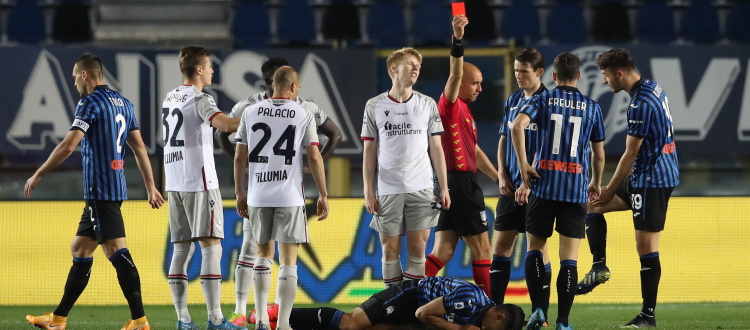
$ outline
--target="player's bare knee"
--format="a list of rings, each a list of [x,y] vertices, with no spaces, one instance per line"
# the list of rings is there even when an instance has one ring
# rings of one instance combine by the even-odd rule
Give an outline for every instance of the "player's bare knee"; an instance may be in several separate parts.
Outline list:
[[[199,245],[203,248],[204,248],[219,244],[221,243],[221,239],[212,237],[203,237],[198,239]]]

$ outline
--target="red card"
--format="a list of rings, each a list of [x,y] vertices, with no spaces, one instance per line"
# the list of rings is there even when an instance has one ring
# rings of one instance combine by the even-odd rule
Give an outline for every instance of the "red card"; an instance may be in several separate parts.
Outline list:
[[[456,2],[451,4],[452,6],[452,13],[454,17],[458,15],[462,15],[466,18],[465,3],[463,2]]]

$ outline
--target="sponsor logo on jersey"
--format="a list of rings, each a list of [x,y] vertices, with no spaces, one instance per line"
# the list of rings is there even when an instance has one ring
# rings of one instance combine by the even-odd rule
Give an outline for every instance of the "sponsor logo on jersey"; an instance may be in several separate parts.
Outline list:
[[[411,134],[421,134],[423,133],[421,129],[412,129],[412,125],[409,123],[393,124],[387,121],[384,126],[386,136],[410,135]]]

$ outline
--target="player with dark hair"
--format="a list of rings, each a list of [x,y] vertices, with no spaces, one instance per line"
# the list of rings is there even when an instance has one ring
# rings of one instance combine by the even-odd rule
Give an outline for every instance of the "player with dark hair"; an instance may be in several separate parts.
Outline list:
[[[82,146],[85,208],[81,217],[77,233],[71,244],[73,264],[69,272],[62,299],[54,312],[40,316],[26,315],[27,321],[37,327],[44,329],[64,330],[69,312],[88,284],[95,250],[99,245],[116,270],[119,283],[131,311],[131,319],[122,329],[150,329],[143,307],[139,274],[126,244],[124,224],[121,211],[121,203],[127,199],[127,193],[124,166],[125,142],[132,149],[145,184],[149,203],[152,208],[160,208],[164,200],[155,186],[151,167],[131,102],[103,83],[103,68],[99,57],[86,53],[76,61],[73,70],[76,88],[81,96],[70,131],[45,162],[27,182],[24,189],[26,198],[31,198],[31,193],[43,177],[70,156],[80,142]]]
[[[253,269],[258,252],[257,244],[252,236],[250,219],[243,219],[243,241],[235,271],[235,288],[236,300],[235,311],[229,316],[229,322],[242,327],[247,324],[247,304],[251,285],[254,279],[254,273]],[[342,134],[332,119],[313,102],[302,98],[298,96],[295,101],[313,115],[318,132],[328,138],[320,152],[324,161],[329,159],[342,139]],[[266,90],[242,100],[235,105],[228,117],[241,118],[245,110],[251,106],[272,97],[274,93],[273,80],[274,74],[278,68],[290,65],[286,59],[279,57],[273,57],[264,62],[261,67],[261,71],[265,84]],[[223,151],[230,156],[234,158],[235,146],[230,139],[230,134],[217,129],[216,138]],[[303,165],[303,174],[310,174],[309,165]]]
[[[524,184],[516,191],[516,201],[520,204],[528,203],[526,228],[529,244],[525,268],[526,280],[534,311],[526,328],[536,329],[546,320],[543,311],[543,280],[545,276],[542,249],[555,229],[560,235],[560,250],[561,268],[557,279],[558,311],[556,330],[572,329],[568,319],[577,288],[573,283],[577,282],[577,260],[580,241],[585,236],[586,203],[591,199],[598,197],[604,163],[604,153],[603,144],[605,133],[600,107],[596,102],[584,95],[575,87],[580,76],[578,57],[570,53],[562,53],[555,58],[553,77],[557,86],[554,90],[545,91],[524,103],[511,126],[512,141]],[[526,153],[525,139],[526,129],[533,119],[537,125],[539,134],[534,156],[534,166],[530,165]]]
[[[338,309],[329,307],[311,308],[293,308],[291,316],[291,325],[296,330],[344,329],[353,330],[373,328],[382,329],[396,328],[401,329],[420,329],[426,326],[430,328],[477,330],[481,329],[500,330],[520,330],[525,323],[523,310],[518,306],[510,304],[496,305],[489,299],[481,288],[471,283],[457,278],[436,276],[412,281],[405,281],[389,287],[373,295],[358,307],[348,313]]]
[[[435,276],[438,272],[453,256],[460,238],[464,239],[471,252],[473,277],[476,284],[482,288],[489,296],[490,290],[490,242],[487,234],[488,228],[485,211],[484,196],[477,180],[478,169],[497,182],[497,170],[477,144],[477,131],[476,124],[468,104],[475,101],[481,91],[482,75],[480,70],[472,64],[463,61],[463,43],[464,28],[469,22],[465,16],[459,15],[454,17],[452,23],[454,35],[450,58],[450,75],[437,105],[445,131],[450,134],[442,134],[442,145],[446,160],[448,184],[454,197],[453,207],[442,211],[435,230],[435,242],[432,253],[427,256],[425,276]]]
[[[221,257],[223,252],[221,242],[224,237],[224,215],[213,153],[213,140],[212,127],[228,132],[237,131],[240,118],[229,118],[218,108],[212,96],[202,90],[212,84],[213,71],[210,52],[202,46],[187,46],[180,50],[179,61],[184,83],[168,93],[163,102],[162,124],[164,140],[164,166],[169,202],[169,214],[171,241],[174,247],[168,275],[168,280],[178,318],[176,329],[181,330],[200,329],[192,320],[187,305],[188,284],[187,267],[195,248],[194,241],[198,242],[201,248],[201,261],[200,280],[208,312],[208,329],[241,329],[225,319],[221,310]]]
[[[498,200],[496,210],[496,218],[494,224],[494,254],[490,270],[491,292],[491,297],[496,304],[503,304],[511,273],[511,257],[518,234],[526,231],[526,205],[520,205],[516,203],[514,193],[523,183],[514,151],[509,128],[519,112],[523,102],[547,90],[541,80],[544,70],[544,59],[541,53],[533,48],[527,48],[522,50],[516,55],[514,63],[515,78],[520,89],[509,96],[505,103],[500,132],[501,136],[498,145],[498,182],[501,194]],[[541,306],[546,319],[549,302],[552,269],[546,244],[542,249],[545,272],[543,284],[544,297]],[[537,124],[532,122],[527,128],[526,140],[527,156],[532,156],[536,149],[537,131]],[[534,159],[527,159],[529,163]]]
[[[614,92],[626,91],[632,96],[627,113],[628,126],[625,151],[608,185],[602,188],[601,195],[592,203],[587,220],[589,241],[594,259],[594,266],[579,287],[583,287],[589,292],[598,283],[595,277],[602,272],[596,263],[604,261],[606,242],[606,224],[602,213],[632,209],[636,238],[636,246],[641,265],[640,276],[643,302],[641,313],[623,326],[633,328],[656,327],[655,312],[659,282],[661,275],[661,266],[658,249],[660,233],[664,228],[669,199],[673,190],[679,183],[679,165],[673,133],[673,123],[665,91],[654,81],[641,77],[635,69],[635,65],[627,49],[616,48],[599,55],[598,64],[606,82]]]

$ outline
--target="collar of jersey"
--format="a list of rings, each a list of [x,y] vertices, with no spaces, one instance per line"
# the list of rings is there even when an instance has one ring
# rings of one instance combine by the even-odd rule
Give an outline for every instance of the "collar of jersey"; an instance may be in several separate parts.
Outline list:
[[[635,95],[637,91],[641,86],[644,82],[645,79],[642,76],[633,86],[630,91],[630,93],[629,93],[631,97],[635,96]]]
[[[580,92],[577,88],[569,86],[558,86],[554,89],[557,89],[569,91]]]
[[[95,86],[94,90],[98,90],[109,89],[108,85],[97,85],[99,86]]]
[[[538,95],[547,90],[546,86],[542,83],[541,82],[539,89],[532,95]]]

